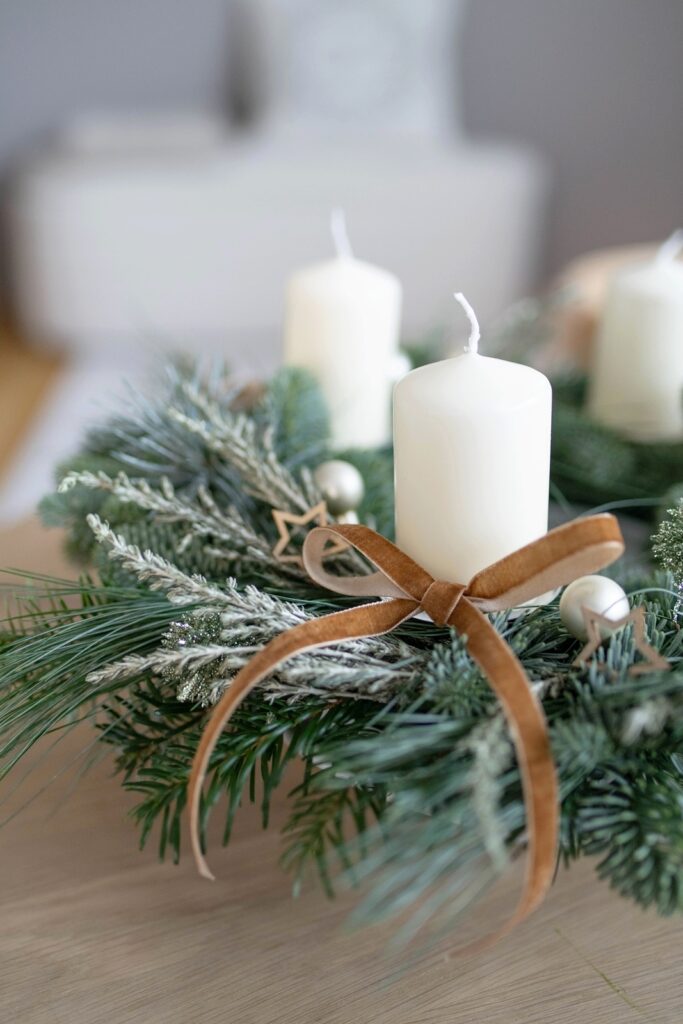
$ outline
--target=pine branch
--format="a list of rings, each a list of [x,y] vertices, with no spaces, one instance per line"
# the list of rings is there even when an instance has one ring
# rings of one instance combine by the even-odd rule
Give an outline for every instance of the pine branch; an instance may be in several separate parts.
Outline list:
[[[270,431],[273,448],[283,464],[290,469],[316,464],[329,456],[330,421],[328,411],[319,387],[310,374],[298,368],[283,367],[269,382],[262,402],[254,409],[253,414],[262,431]]]
[[[41,737],[53,730],[76,725],[81,718],[93,716],[117,683],[94,685],[88,679],[92,672],[123,656],[155,646],[177,612],[162,596],[129,589],[101,588],[86,581],[76,584],[51,582],[17,613],[11,624],[13,629],[3,643],[0,667],[0,775],[5,775]]]
[[[128,544],[123,536],[117,534],[95,514],[87,516],[87,521],[97,541],[109,548],[109,558],[120,563],[123,568],[135,575],[140,582],[146,584],[151,591],[163,591],[171,604],[189,604],[204,601],[211,606],[225,604],[226,596],[218,587],[211,585],[201,576],[190,576],[180,570],[173,564],[149,551],[141,552],[137,547]]]
[[[176,700],[162,685],[143,680],[125,697],[119,696],[106,706],[102,730],[103,740],[119,749],[117,761],[126,788],[142,797],[133,812],[141,830],[141,844],[145,843],[158,823],[160,857],[170,848],[177,860],[183,842],[181,825],[191,764],[206,716],[199,708]],[[221,736],[209,766],[201,816],[203,835],[213,808],[226,796],[223,842],[228,843],[236,812],[245,796],[252,802],[260,798],[263,827],[268,826],[272,798],[289,763],[300,757],[311,765],[318,749],[329,737],[345,729],[356,730],[371,713],[362,702],[329,706],[322,703],[291,704],[281,701],[264,702],[256,695],[238,710],[230,729]]]
[[[259,431],[257,423],[245,414],[231,413],[209,399],[197,389],[186,385],[186,392],[196,407],[202,411],[204,419],[196,419],[179,410],[171,410],[171,415],[178,425],[199,438],[208,449],[216,454],[237,472],[247,493],[271,507],[300,512],[305,511],[321,499],[310,478],[305,478],[300,486],[278,459],[273,446],[272,432],[265,430]]]
[[[272,525],[269,508],[257,508],[247,494],[236,466],[218,455],[216,437],[208,445],[201,437],[209,428],[204,410],[215,407],[226,410],[228,420],[238,415],[231,408],[240,401],[240,391],[233,386],[220,366],[206,378],[199,364],[169,366],[156,395],[129,393],[126,409],[87,435],[82,452],[57,470],[59,480],[71,471],[116,476],[120,471],[144,479],[152,487],[167,479],[177,494],[191,502],[202,488],[216,500],[222,510],[232,506],[261,529]],[[253,408],[251,463],[258,462],[259,438],[267,438],[272,470],[278,474],[278,458],[283,463],[285,492],[299,489],[289,470],[299,462],[292,452],[301,450],[301,440],[307,436],[310,440],[304,447],[324,458],[328,427],[319,390],[305,370],[284,369],[269,382],[263,399]],[[93,537],[86,525],[87,514],[97,513],[117,530],[131,521],[131,508],[98,491],[78,486],[67,492],[49,495],[40,506],[47,524],[67,527],[69,552],[85,562],[94,555]],[[311,499],[320,500],[309,479],[305,489]]]
[[[614,770],[605,772],[592,781],[578,807],[578,817],[583,851],[589,855],[604,854],[597,868],[600,877],[608,879],[613,888],[646,907],[654,904],[660,914],[666,915],[683,909],[683,779],[668,760],[653,758],[646,773],[626,775]]]
[[[232,505],[223,513],[207,489],[200,485],[193,500],[179,497],[168,479],[161,477],[159,489],[152,488],[145,480],[132,480],[123,472],[113,478],[101,471],[97,473],[71,471],[65,476],[59,485],[58,492],[63,494],[78,486],[108,492],[120,502],[152,514],[158,524],[180,524],[182,529],[177,538],[175,557],[182,556],[195,540],[204,544],[204,550],[214,565],[220,562],[241,573],[265,573],[281,581],[283,576],[301,577],[301,570],[277,562],[272,553],[273,537],[267,537],[255,530],[236,507]]]
[[[175,620],[157,650],[109,665],[93,674],[91,681],[97,685],[117,682],[143,674],[163,674],[168,680],[175,680],[181,699],[212,703],[219,698],[234,676],[259,649],[284,631],[308,620],[310,616],[301,606],[272,597],[251,586],[241,590],[233,580],[227,580],[222,592],[223,606],[209,615],[206,608],[188,618]],[[426,655],[390,635],[349,641],[334,646],[303,653],[279,667],[261,686],[265,692],[294,699],[333,694],[340,699],[362,697],[385,701],[397,691],[408,693],[417,686]]]

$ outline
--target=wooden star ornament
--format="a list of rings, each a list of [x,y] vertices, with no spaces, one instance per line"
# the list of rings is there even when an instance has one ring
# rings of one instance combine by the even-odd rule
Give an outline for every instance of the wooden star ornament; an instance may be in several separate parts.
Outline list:
[[[642,605],[632,609],[628,615],[619,620],[610,619],[586,607],[581,608],[588,637],[588,641],[575,660],[574,666],[586,666],[590,658],[605,640],[601,632],[601,626],[607,631],[608,636],[632,622],[634,629],[634,641],[636,649],[644,656],[644,660],[630,667],[629,675],[637,675],[657,670],[664,670],[670,668],[669,662],[648,642],[645,627],[645,612]]]
[[[273,548],[273,554],[276,560],[283,564],[294,564],[303,568],[303,559],[300,553],[286,552],[292,540],[292,527],[325,526],[329,523],[327,507],[325,501],[321,501],[302,514],[298,514],[276,509],[271,510],[279,535],[279,539]],[[330,545],[325,551],[325,557],[346,550],[347,546],[344,542],[337,542]]]

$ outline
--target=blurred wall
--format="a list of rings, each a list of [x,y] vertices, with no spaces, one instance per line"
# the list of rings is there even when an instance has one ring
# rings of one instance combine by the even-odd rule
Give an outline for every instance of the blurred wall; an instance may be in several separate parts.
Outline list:
[[[465,29],[463,63],[466,126],[473,135],[495,135],[530,141],[551,158],[557,174],[556,203],[549,238],[549,269],[589,247],[661,237],[683,221],[683,0],[472,0]],[[229,0],[0,0],[0,175],[17,153],[77,107],[99,109],[169,105],[229,108]]]
[[[552,159],[556,175],[555,202],[548,243],[549,268],[592,247],[662,238],[683,224],[683,0],[472,0],[463,51],[466,123],[472,132],[509,135],[532,142]]]
[[[227,52],[229,39],[229,0],[0,0],[0,174],[14,155],[76,112],[169,108],[219,108],[227,106],[229,88]]]

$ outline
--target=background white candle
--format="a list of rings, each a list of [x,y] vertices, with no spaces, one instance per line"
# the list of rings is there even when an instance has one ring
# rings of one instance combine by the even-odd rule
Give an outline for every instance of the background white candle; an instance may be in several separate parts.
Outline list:
[[[480,355],[477,350],[478,327],[469,307],[463,302],[474,326],[468,349],[457,357],[413,370],[396,385],[394,396],[394,428],[397,544],[436,577],[465,584],[477,571],[547,532],[552,391],[548,379],[535,369]]]
[[[399,340],[401,300],[401,287],[397,278],[387,271],[354,258],[349,247],[342,218],[333,215],[333,232],[338,254],[336,259],[301,270],[292,276],[287,287],[284,356],[286,364],[309,369],[319,382],[330,409],[333,443],[337,448],[378,446],[389,440],[391,389]]]
[[[683,232],[677,232],[661,249],[654,260],[627,269],[616,275],[609,290],[603,317],[596,339],[587,410],[594,419],[635,439],[644,441],[683,439],[683,266],[674,258],[683,247]]]

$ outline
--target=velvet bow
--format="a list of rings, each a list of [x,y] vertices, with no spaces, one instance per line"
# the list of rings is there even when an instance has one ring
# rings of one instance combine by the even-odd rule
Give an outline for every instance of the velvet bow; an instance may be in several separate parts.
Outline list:
[[[454,627],[463,638],[470,656],[483,672],[502,706],[511,731],[520,770],[527,820],[528,850],[526,877],[517,909],[486,944],[508,932],[542,902],[552,882],[556,862],[559,822],[558,786],[545,715],[520,662],[484,613],[522,605],[580,577],[604,568],[622,554],[624,547],[619,525],[613,515],[603,514],[575,520],[554,530],[477,573],[467,584],[437,580],[394,544],[363,525],[334,525],[312,529],[303,542],[304,567],[315,582],[333,592],[358,598],[375,597],[382,599],[305,622],[274,638],[242,668],[212,712],[197,749],[189,782],[189,802],[192,847],[200,874],[213,879],[201,849],[199,823],[201,791],[209,761],[219,736],[239,704],[277,665],[300,652],[323,645],[386,633],[416,614],[424,612],[438,625]],[[342,541],[359,551],[377,569],[361,576],[335,576],[324,567],[325,549],[329,541]]]

